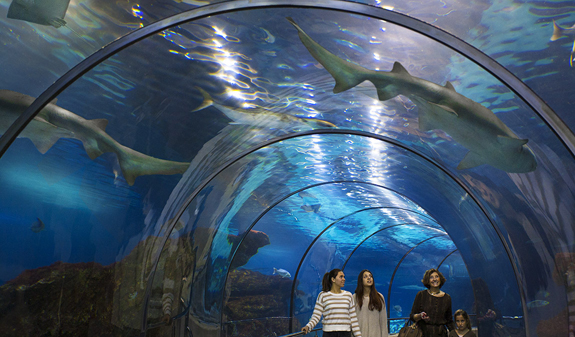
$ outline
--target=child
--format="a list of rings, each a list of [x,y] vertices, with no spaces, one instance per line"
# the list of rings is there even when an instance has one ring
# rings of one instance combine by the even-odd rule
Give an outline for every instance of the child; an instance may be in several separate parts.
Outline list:
[[[475,333],[471,329],[471,323],[468,315],[465,310],[459,309],[454,313],[454,318],[456,329],[450,331],[448,337],[476,337]]]

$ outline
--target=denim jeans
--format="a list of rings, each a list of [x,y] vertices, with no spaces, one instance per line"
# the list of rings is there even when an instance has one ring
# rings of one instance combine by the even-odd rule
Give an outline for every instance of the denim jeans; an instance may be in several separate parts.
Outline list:
[[[351,331],[328,331],[330,332],[324,331],[323,333],[323,337],[351,337]]]

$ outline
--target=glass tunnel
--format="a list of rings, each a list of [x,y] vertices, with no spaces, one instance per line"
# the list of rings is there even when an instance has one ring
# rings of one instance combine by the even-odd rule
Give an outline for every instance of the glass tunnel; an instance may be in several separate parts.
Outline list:
[[[442,290],[451,295],[453,308],[468,311],[477,336],[575,336],[575,135],[575,86],[573,60],[575,9],[571,1],[467,0],[423,1],[215,1],[167,0],[143,1],[47,0],[41,1],[0,0],[2,35],[0,106],[0,323],[2,336],[282,336],[297,333],[310,320],[324,273],[336,267],[344,271],[347,279],[344,289],[353,293],[361,270],[371,270],[377,290],[384,296],[390,334],[396,334],[408,319],[425,270],[436,268],[447,278]]]

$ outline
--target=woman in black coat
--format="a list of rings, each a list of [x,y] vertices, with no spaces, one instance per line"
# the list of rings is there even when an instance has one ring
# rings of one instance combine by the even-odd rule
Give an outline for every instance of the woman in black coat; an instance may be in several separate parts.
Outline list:
[[[440,289],[446,281],[445,277],[436,269],[430,269],[425,272],[422,282],[427,289],[419,292],[416,296],[411,311],[410,318],[417,323],[423,333],[423,337],[447,337],[448,333],[446,326],[450,331],[455,329],[452,313],[452,304],[451,297]]]

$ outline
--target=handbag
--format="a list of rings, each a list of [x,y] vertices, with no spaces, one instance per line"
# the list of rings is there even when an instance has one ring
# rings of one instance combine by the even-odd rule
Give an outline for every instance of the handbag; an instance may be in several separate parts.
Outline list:
[[[410,324],[411,320],[408,320],[405,325],[401,328],[399,332],[398,337],[422,337],[423,333],[417,324],[418,323],[412,322],[414,323]]]

